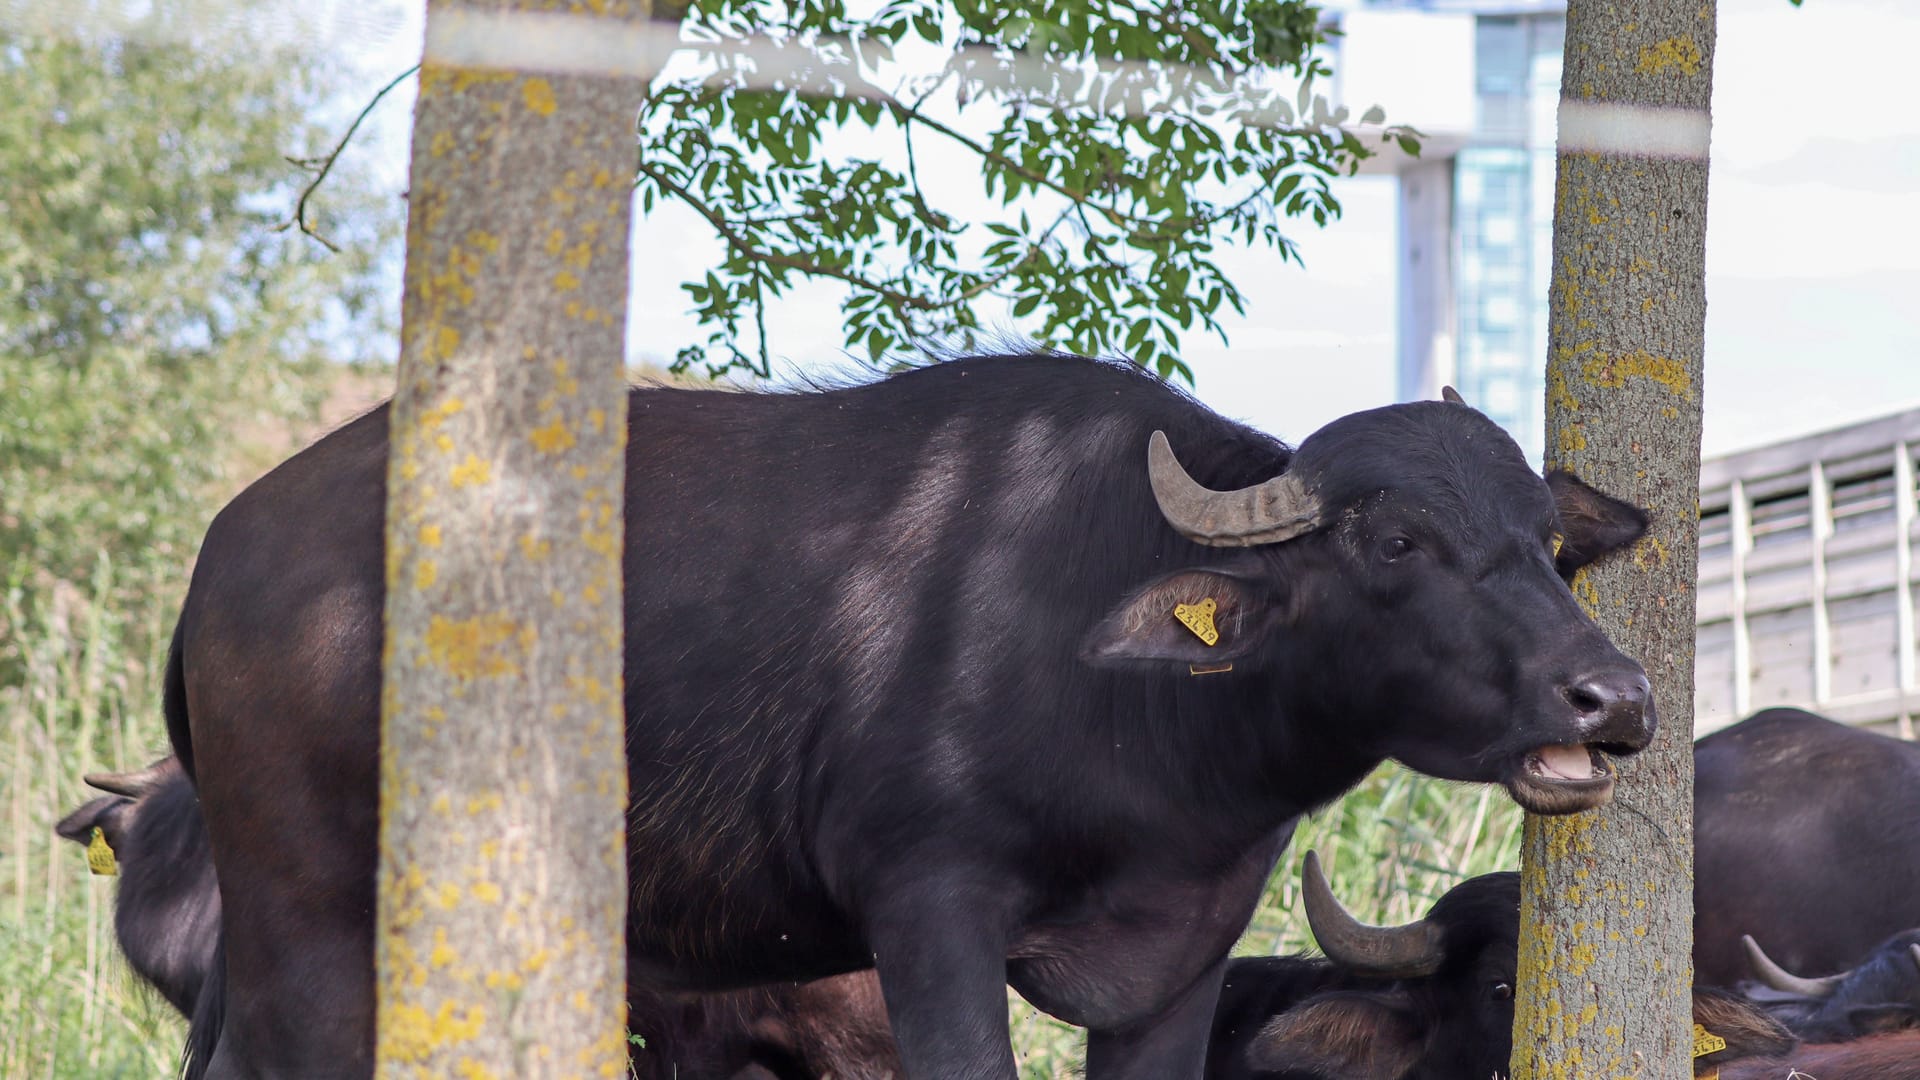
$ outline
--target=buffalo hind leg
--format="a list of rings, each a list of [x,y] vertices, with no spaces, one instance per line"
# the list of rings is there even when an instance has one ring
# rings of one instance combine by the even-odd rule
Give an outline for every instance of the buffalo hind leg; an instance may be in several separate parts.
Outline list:
[[[891,1026],[908,1080],[1015,1080],[1017,1073],[1011,1047],[1006,1000],[1005,928],[1000,906],[970,890],[952,890],[924,881],[915,885],[910,893],[890,895],[869,915],[867,930]]]
[[[1089,1031],[1086,1072],[1087,1080],[1198,1080],[1202,1076],[1211,1027],[1221,989],[1227,959],[1223,957],[1201,974],[1174,1002],[1154,1016],[1123,1029]]]

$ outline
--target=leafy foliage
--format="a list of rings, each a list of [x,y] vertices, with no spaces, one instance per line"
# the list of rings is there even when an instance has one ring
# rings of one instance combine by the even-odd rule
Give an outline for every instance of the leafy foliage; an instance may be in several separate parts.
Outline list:
[[[1163,374],[1190,377],[1178,354],[1182,334],[1197,327],[1219,334],[1222,310],[1245,311],[1245,296],[1213,259],[1216,245],[1230,238],[1298,259],[1279,219],[1299,215],[1322,225],[1340,212],[1327,181],[1354,169],[1367,149],[1311,87],[1328,69],[1312,50],[1322,39],[1317,10],[1302,0],[1201,0],[1145,6],[1126,0],[891,0],[870,17],[851,16],[842,0],[694,0],[682,36],[705,46],[697,72],[655,80],[642,114],[638,188],[644,210],[667,198],[688,204],[726,241],[726,255],[703,279],[685,286],[710,336],[679,351],[677,365],[768,372],[767,304],[802,278],[835,279],[849,286],[841,308],[847,346],[877,365],[923,341],[970,348],[999,303],[1040,343],[1089,354],[1125,352]],[[1413,150],[1412,132],[1390,127],[1385,134]]]
[[[274,233],[300,171],[283,156],[308,152],[313,136],[303,118],[329,89],[306,59],[201,37],[193,47],[166,42],[181,35],[125,36],[77,31],[67,35],[0,37],[0,212],[0,438],[0,581],[11,580],[29,616],[57,582],[87,582],[103,552],[115,561],[116,605],[164,591],[172,595],[220,488],[237,464],[234,445],[248,434],[270,436],[315,406],[324,357],[356,356],[384,323],[371,272],[380,237],[393,234],[396,214],[372,209],[364,186],[348,174],[330,202],[332,231],[355,240],[347,256],[332,256],[299,237]],[[0,633],[0,687],[18,680],[19,651]]]

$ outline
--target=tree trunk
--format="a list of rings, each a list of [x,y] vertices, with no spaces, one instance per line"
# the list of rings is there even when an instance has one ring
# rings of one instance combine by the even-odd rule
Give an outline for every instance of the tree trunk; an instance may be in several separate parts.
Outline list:
[[[1707,122],[1715,28],[1714,0],[1619,0],[1605,5],[1576,0],[1568,7],[1555,207],[1547,388],[1547,460],[1649,510],[1653,527],[1633,551],[1576,577],[1575,592],[1607,634],[1648,669],[1661,726],[1652,747],[1623,765],[1613,803],[1597,812],[1525,822],[1514,1080],[1620,1077],[1673,1080],[1691,1076],[1692,723],[1707,184]]]
[[[637,81],[458,66],[436,58],[436,26],[489,5],[432,0],[414,129],[401,354],[389,466],[377,959],[379,1076],[536,1077],[625,1075],[625,805],[621,571],[626,425],[624,346]]]

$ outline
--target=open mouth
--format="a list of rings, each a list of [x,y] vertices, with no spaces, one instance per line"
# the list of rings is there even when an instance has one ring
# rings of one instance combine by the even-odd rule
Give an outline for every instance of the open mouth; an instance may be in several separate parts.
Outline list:
[[[1612,764],[1597,747],[1586,744],[1544,746],[1525,754],[1509,769],[1505,784],[1513,800],[1528,812],[1551,815],[1567,814],[1598,808],[1611,799],[1616,774]]]

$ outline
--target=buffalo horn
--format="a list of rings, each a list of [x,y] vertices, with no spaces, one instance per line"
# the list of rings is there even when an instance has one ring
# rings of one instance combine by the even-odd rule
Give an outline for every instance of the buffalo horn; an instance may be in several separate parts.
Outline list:
[[[1463,405],[1467,404],[1464,399],[1456,389],[1450,385],[1442,387],[1442,400],[1454,404]]]
[[[1302,873],[1303,899],[1309,924],[1323,952],[1331,959],[1360,973],[1385,978],[1403,978],[1430,975],[1439,969],[1444,957],[1441,927],[1424,919],[1399,927],[1383,927],[1361,923],[1338,903],[1320,867],[1316,852],[1307,852]]]
[[[1917,966],[1920,966],[1920,944],[1909,944],[1910,954],[1914,960]]]
[[[1163,516],[1174,529],[1189,539],[1207,546],[1240,547],[1281,542],[1310,531],[1318,525],[1319,502],[1294,473],[1287,472],[1250,487],[1224,492],[1207,489],[1195,481],[1177,461],[1164,432],[1155,431],[1150,439],[1148,464],[1151,486]]]
[[[164,771],[167,763],[165,759],[141,770],[123,773],[91,773],[84,776],[84,782],[89,786],[107,793],[138,799],[159,786],[164,778]]]
[[[1807,978],[1791,974],[1772,961],[1750,935],[1742,935],[1741,939],[1751,967],[1760,981],[1772,989],[1805,997],[1822,999],[1828,997],[1849,973],[1845,972],[1820,978]]]

